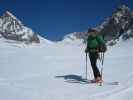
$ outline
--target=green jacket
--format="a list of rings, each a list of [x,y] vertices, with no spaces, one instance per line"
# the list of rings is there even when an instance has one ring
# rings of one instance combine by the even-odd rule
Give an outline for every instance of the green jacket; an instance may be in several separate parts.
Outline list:
[[[105,45],[105,42],[103,38],[101,37],[103,36],[97,35],[95,37],[90,35],[89,37],[88,35],[87,41],[87,45],[86,49],[87,51],[92,50],[96,50],[98,46],[102,44]]]

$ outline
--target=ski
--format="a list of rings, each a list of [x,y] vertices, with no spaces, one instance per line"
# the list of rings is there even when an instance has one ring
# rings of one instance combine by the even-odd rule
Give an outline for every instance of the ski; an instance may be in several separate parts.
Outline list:
[[[84,79],[80,80],[68,79],[64,81],[70,83],[74,83],[87,84],[97,84],[98,86],[107,85],[119,85],[120,83],[116,81],[113,81],[109,82],[103,81],[102,83],[98,82],[96,82],[93,80],[88,80]]]

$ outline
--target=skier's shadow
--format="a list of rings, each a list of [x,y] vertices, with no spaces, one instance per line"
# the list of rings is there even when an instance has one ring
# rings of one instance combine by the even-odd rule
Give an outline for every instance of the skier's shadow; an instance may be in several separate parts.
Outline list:
[[[79,83],[86,82],[86,79],[82,78],[82,76],[71,74],[70,75],[56,76],[56,78],[63,78],[65,82],[72,83]]]

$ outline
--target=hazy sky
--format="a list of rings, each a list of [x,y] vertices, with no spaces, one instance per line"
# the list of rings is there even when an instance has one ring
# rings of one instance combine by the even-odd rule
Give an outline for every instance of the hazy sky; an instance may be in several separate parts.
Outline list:
[[[119,6],[123,4],[127,5],[127,6],[133,10],[133,0],[0,0],[0,14],[4,13],[7,9],[8,10],[12,13],[19,19],[27,26],[31,28],[36,32],[48,39],[51,40],[57,40],[61,39],[64,35],[73,32],[78,32],[85,31],[89,28],[87,27],[94,27],[97,25],[98,25],[103,22],[106,17],[110,16],[115,9]]]

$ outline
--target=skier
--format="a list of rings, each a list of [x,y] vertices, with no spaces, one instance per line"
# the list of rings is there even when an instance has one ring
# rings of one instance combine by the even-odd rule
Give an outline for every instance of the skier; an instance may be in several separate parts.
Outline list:
[[[99,35],[96,29],[94,29],[90,28],[88,31],[88,35],[89,33],[87,40],[87,46],[85,50],[86,54],[88,53],[89,55],[90,61],[94,76],[94,80],[92,82],[100,83],[103,82],[102,77],[96,63],[97,63],[97,59],[99,58],[99,53],[101,52],[105,52],[106,51],[106,47],[105,42],[100,34]]]

